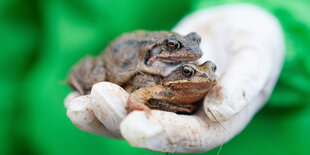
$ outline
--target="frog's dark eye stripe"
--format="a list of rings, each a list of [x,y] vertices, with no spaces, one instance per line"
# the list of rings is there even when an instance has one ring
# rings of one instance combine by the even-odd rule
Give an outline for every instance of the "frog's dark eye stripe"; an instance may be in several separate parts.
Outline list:
[[[151,52],[150,54],[151,50],[147,50],[146,54],[144,58],[144,64],[148,64],[147,63],[150,58],[150,56]]]

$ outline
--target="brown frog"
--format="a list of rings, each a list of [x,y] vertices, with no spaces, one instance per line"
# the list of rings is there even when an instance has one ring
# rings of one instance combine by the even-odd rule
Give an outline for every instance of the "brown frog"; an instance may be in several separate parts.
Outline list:
[[[91,57],[87,57],[81,60],[78,64],[74,66],[70,74],[68,82],[73,89],[78,91],[82,94],[88,94],[93,84],[102,81],[107,81],[112,82],[121,86],[125,84],[135,75],[140,72],[166,77],[170,72],[178,67],[183,63],[189,61],[194,61],[198,59],[203,55],[199,46],[201,39],[199,35],[193,32],[185,36],[183,36],[173,32],[163,31],[136,31],[131,33],[126,33],[119,37],[110,44],[99,57],[95,58]]]
[[[168,75],[166,78],[161,78],[157,76],[153,76],[148,74],[140,74],[135,77],[125,88],[128,92],[132,92],[129,97],[127,104],[127,108],[129,112],[135,110],[144,110],[150,113],[150,108],[155,109],[170,111],[178,113],[191,113],[195,110],[197,106],[196,102],[204,98],[210,87],[214,86],[216,82],[216,78],[215,74],[216,68],[215,64],[210,61],[206,61],[206,62],[200,65],[190,64],[192,63],[186,63],[179,67]]]

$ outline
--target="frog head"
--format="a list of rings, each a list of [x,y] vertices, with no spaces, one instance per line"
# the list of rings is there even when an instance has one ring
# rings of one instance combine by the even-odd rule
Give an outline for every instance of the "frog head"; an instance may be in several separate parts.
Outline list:
[[[197,60],[202,57],[202,52],[200,48],[201,37],[196,33],[194,32],[190,33],[185,36],[180,35],[176,33],[170,32],[161,33],[164,34],[159,38],[155,38],[156,42],[153,47],[149,49],[146,54],[145,59],[145,63],[148,65],[152,64],[155,60],[159,60],[163,62],[170,63],[174,63],[188,61],[192,61]]]
[[[189,89],[193,88],[197,89],[201,88],[203,89],[207,89],[211,86],[214,86],[216,79],[215,73],[216,71],[216,66],[213,62],[209,61],[207,61],[200,65],[197,65],[189,63],[184,64],[172,72],[164,79],[162,83],[164,87],[169,87],[173,89]]]

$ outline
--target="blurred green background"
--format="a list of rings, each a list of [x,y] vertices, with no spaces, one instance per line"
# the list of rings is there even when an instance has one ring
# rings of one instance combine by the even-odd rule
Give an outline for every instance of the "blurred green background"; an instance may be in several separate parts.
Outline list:
[[[275,90],[269,102],[255,117],[242,133],[223,146],[221,154],[310,154],[310,51],[310,20],[309,16],[310,0],[195,0],[191,1],[169,0],[122,0],[116,1],[94,0],[0,0],[0,71],[1,98],[0,109],[0,154],[42,154],[46,155],[79,154],[156,154],[150,151],[131,147],[126,141],[98,137],[77,129],[66,116],[63,100],[70,90],[65,81],[71,66],[86,54],[97,55],[114,38],[122,33],[138,29],[159,30],[169,30],[184,16],[196,10],[212,6],[240,2],[247,2],[263,7],[279,19],[284,30],[287,50],[284,67]],[[216,148],[204,154],[216,154],[219,148]]]

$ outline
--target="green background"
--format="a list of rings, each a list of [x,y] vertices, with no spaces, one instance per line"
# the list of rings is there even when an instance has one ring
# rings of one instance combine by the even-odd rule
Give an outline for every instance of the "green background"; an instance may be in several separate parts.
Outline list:
[[[122,33],[138,29],[159,30],[163,29],[169,30],[183,17],[191,12],[203,8],[218,5],[239,2],[248,2],[263,7],[279,19],[284,30],[286,43],[286,54],[285,63],[279,81],[269,102],[255,117],[242,133],[223,146],[221,154],[310,154],[310,32],[310,20],[309,16],[310,2],[306,0],[207,0],[184,1],[174,0],[128,0],[114,1],[94,0],[0,0],[0,7],[0,89],[0,154],[44,154],[48,155],[75,154],[155,154],[154,152],[138,148],[134,148],[124,141],[98,137],[77,129],[66,116],[63,100],[70,90],[65,81],[71,66],[86,54],[96,55],[114,38]],[[217,148],[204,154],[217,154]]]

